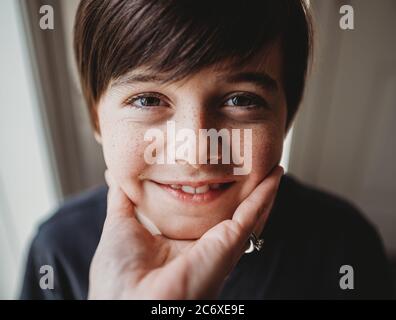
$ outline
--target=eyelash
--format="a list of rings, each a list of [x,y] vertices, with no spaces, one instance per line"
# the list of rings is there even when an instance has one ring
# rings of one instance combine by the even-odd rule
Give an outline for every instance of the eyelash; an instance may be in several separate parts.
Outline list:
[[[136,101],[143,98],[152,98],[154,97],[160,99],[161,101],[164,97],[160,94],[154,92],[152,93],[146,93],[142,94],[132,97],[128,98],[124,103],[124,105],[130,107],[138,109],[144,109],[155,108],[159,106],[137,106],[133,104]]]
[[[229,106],[232,107],[237,107],[249,109],[266,107],[269,105],[268,104],[265,99],[262,98],[254,94],[248,93],[237,93],[232,96],[228,98],[227,98],[226,102],[233,99],[238,98],[245,98],[249,99],[253,101],[251,104],[242,106]]]
[[[267,107],[268,103],[262,98],[254,94],[246,93],[236,93],[225,100],[224,105],[228,107],[237,107],[249,109]],[[162,105],[156,106],[137,106],[132,104],[142,98],[157,98],[161,100],[165,97],[160,94],[154,92],[152,93],[146,93],[135,96],[127,99],[124,103],[125,106],[142,110],[159,107]],[[233,106],[225,105],[226,102],[230,100],[237,98],[245,98],[253,100],[253,104],[242,106]]]

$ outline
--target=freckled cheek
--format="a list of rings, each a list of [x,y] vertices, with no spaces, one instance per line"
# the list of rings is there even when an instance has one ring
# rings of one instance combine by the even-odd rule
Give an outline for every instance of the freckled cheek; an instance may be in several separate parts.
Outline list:
[[[102,130],[102,140],[104,157],[107,167],[121,186],[127,189],[131,188],[131,184],[138,183],[138,177],[144,170],[147,165],[144,159],[144,151],[147,144],[144,140],[144,130],[134,129],[130,124],[114,123],[116,124],[104,126]]]
[[[282,135],[275,132],[267,133],[269,132],[264,132],[260,135],[253,139],[254,146],[252,153],[252,173],[262,179],[265,177],[280,159],[282,151],[283,137]]]
[[[246,180],[243,186],[241,195],[246,196],[269,174],[272,169],[280,160],[282,152],[283,142],[283,135],[282,131],[275,128],[261,128],[253,130],[252,140],[253,144],[252,151],[252,166],[251,173],[246,178]]]

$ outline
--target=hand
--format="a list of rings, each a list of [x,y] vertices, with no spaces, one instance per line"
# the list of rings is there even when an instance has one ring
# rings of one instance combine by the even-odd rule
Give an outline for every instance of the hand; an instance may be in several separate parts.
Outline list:
[[[173,240],[160,235],[153,235],[138,222],[135,216],[133,204],[110,175],[106,172],[106,179],[109,186],[107,215],[100,241],[90,267],[89,299],[204,299],[215,298],[219,292],[226,278],[244,253],[249,236],[254,230],[258,236],[269,215],[283,171],[278,165],[252,192],[238,207],[232,218],[221,222],[209,230],[199,240]]]

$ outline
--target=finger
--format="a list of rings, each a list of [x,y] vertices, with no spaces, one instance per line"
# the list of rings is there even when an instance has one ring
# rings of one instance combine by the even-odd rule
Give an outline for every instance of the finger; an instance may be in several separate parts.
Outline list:
[[[109,187],[107,202],[107,216],[111,217],[115,216],[118,217],[135,217],[134,206],[131,200],[127,196],[118,184],[114,178],[111,174],[109,170],[105,170],[105,178],[107,183]]]
[[[260,216],[253,230],[253,232],[256,234],[254,235],[260,236],[263,230],[272,211],[273,205],[275,201],[277,195],[277,191],[274,197],[273,196],[272,202],[269,207],[269,210],[260,214]],[[278,190],[279,188],[279,183],[278,185]]]
[[[245,232],[245,236],[249,236],[251,232],[256,231],[258,223],[261,223],[267,219],[273,204],[283,171],[283,167],[277,166],[271,172],[253,191],[238,207],[233,216],[232,220],[237,221]]]
[[[270,215],[272,211],[273,203],[270,206],[270,210],[266,211],[268,212],[263,212],[263,214],[261,214],[252,232],[259,238],[265,226]]]
[[[216,225],[195,242],[191,249],[180,254],[168,264],[164,271],[170,278],[175,272],[175,270],[188,270],[188,273],[180,272],[178,276],[183,278],[186,284],[187,299],[211,299],[216,297],[226,277],[230,272],[236,263],[236,256],[235,251],[239,252],[242,250],[241,245],[243,241],[239,240],[242,238],[239,225],[231,220],[226,220]]]

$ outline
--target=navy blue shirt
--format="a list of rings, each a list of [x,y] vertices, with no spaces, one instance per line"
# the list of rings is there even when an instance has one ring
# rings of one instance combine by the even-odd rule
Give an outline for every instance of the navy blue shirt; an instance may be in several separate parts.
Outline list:
[[[337,197],[304,185],[291,176],[283,175],[272,212],[261,236],[266,241],[262,251],[244,255],[234,269],[225,283],[220,295],[219,299],[367,299],[392,298],[392,283],[390,270],[382,243],[375,229],[353,206]],[[90,264],[99,241],[106,214],[107,187],[102,187],[86,192],[65,202],[48,220],[41,225],[30,247],[21,295],[21,299],[86,299],[88,291],[88,278]],[[51,265],[54,271],[54,289],[41,289],[39,284],[41,275],[39,268],[44,265]],[[351,266],[353,270],[353,289],[341,289],[340,279],[345,275],[339,271],[343,265]]]

